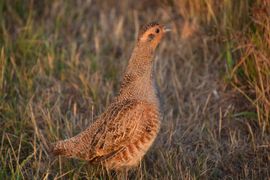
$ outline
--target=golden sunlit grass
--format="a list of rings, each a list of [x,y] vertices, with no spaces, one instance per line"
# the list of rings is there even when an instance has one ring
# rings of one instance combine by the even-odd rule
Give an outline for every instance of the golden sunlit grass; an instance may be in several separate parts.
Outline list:
[[[268,8],[270,4],[266,1],[261,4],[255,3],[254,7],[250,10],[251,12],[251,19],[249,27],[240,35],[239,39],[238,46],[241,56],[236,64],[231,71],[231,75],[234,79],[232,85],[238,90],[245,96],[256,109],[257,117],[258,124],[263,134],[267,130],[269,133],[270,123],[270,79],[269,81],[270,73],[270,63],[269,59],[270,51],[269,52],[270,44],[270,21],[268,17],[270,13]]]
[[[174,31],[166,37],[159,47],[155,57],[157,80],[162,92],[164,117],[162,121],[162,129],[155,143],[139,167],[130,173],[130,178],[137,179],[232,179],[270,179],[269,163],[270,159],[269,114],[270,102],[270,68],[269,53],[270,39],[269,4],[265,1],[202,0],[144,1],[137,3],[132,1],[118,2],[110,0],[105,2],[52,0],[44,1],[1,0],[0,5],[0,132],[0,179],[77,179],[112,178],[102,168],[90,166],[87,162],[49,156],[49,147],[51,142],[73,136],[85,128],[105,109],[119,88],[119,82],[130,55],[140,25],[157,20],[172,27]]]

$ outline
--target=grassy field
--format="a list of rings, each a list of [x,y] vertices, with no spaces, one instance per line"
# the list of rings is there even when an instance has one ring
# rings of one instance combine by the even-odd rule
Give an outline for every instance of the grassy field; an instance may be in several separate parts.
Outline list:
[[[239,1],[229,0],[194,0],[124,1],[58,0],[0,0],[0,157],[0,179],[108,179],[112,178],[100,167],[94,167],[85,162],[78,160],[53,157],[49,154],[49,144],[58,140],[74,136],[93,122],[94,118],[103,111],[118,91],[122,74],[127,64],[140,26],[149,22],[156,21],[169,26],[174,30],[161,43],[156,53],[156,76],[162,93],[164,118],[162,120],[162,128],[153,146],[137,169],[133,170],[129,176],[133,179],[270,179],[270,42],[270,3],[266,0],[243,0]]]

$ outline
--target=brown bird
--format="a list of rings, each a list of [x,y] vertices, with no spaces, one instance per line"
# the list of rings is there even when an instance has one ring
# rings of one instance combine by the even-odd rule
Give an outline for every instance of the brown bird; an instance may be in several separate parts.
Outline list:
[[[115,97],[113,101],[106,111],[99,116],[87,129],[72,138],[56,142],[53,146],[52,150],[55,155],[62,155],[68,157],[83,159],[93,163],[99,163],[109,170],[115,170],[128,169],[137,166],[145,154],[152,144],[156,137],[160,127],[160,102],[157,94],[158,90],[155,81],[153,67],[153,60],[154,52],[161,40],[167,30],[165,27],[157,23],[150,23],[141,29],[135,47],[133,51],[127,68],[122,81],[119,95]]]

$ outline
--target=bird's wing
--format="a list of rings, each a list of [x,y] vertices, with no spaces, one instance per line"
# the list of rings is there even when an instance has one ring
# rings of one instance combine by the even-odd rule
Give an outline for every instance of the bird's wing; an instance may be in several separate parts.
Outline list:
[[[89,160],[97,160],[97,161],[108,158],[115,155],[123,150],[127,144],[129,144],[134,137],[136,133],[144,123],[143,122],[144,104],[136,100],[125,100],[120,102],[114,103],[101,115],[97,121],[99,123],[93,124],[96,128],[89,128],[89,131],[91,131],[91,137],[89,138],[90,142],[88,147],[92,150]],[[86,136],[89,133],[85,132],[85,133]]]
[[[96,136],[100,136],[97,138],[93,137],[91,144],[97,151],[108,151],[110,152],[126,144],[132,137],[141,124],[142,117],[144,109],[143,104],[135,100],[124,100],[126,101],[119,102],[110,106],[106,112],[100,117],[104,119],[104,123],[96,132]]]

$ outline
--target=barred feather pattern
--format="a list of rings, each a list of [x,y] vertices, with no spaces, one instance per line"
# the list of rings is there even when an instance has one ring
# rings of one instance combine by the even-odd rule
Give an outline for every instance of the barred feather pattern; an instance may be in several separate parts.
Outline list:
[[[97,163],[101,163],[109,169],[118,169],[122,167],[131,167],[136,166],[151,145],[159,130],[160,125],[159,116],[159,111],[156,106],[145,102],[134,100],[123,100],[125,101],[113,103],[91,126],[81,133],[76,136],[66,140],[57,142],[54,147],[53,151],[55,155],[63,155],[69,157],[77,158]]]

